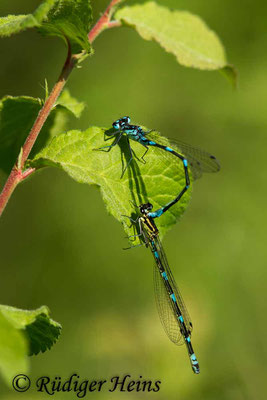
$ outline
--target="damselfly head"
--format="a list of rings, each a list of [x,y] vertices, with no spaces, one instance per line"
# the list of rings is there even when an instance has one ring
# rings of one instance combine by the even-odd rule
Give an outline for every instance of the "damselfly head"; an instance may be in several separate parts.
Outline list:
[[[130,124],[130,117],[128,116],[124,116],[126,117],[123,117],[117,120],[112,124],[115,129],[119,130],[124,128],[124,126]]]
[[[145,204],[141,204],[139,207],[139,209],[141,213],[142,214],[146,215],[147,214],[153,209],[153,205],[151,203],[147,203]]]

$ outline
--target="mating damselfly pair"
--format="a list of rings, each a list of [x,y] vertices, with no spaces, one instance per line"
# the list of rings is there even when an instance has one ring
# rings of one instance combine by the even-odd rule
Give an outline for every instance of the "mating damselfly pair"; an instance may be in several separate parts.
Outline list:
[[[159,232],[154,220],[159,217],[180,200],[189,187],[190,183],[188,168],[190,168],[194,179],[199,178],[203,172],[219,172],[220,166],[215,156],[197,148],[181,142],[175,142],[181,153],[167,146],[162,145],[150,137],[151,131],[145,131],[139,126],[130,124],[130,118],[127,116],[116,120],[113,124],[114,131],[112,135],[117,135],[114,141],[111,145],[102,147],[98,150],[110,151],[114,146],[118,144],[124,134],[129,147],[130,158],[122,173],[122,177],[133,159],[133,152],[130,143],[130,139],[136,141],[146,148],[141,160],[145,162],[144,158],[150,147],[156,147],[176,156],[183,164],[185,179],[185,183],[184,187],[173,200],[159,208],[158,210],[152,211],[153,205],[150,203],[142,204],[137,207],[140,214],[136,220],[129,217],[132,223],[136,224],[138,229],[138,235],[145,246],[150,248],[155,261],[154,276],[155,297],[161,321],[166,332],[171,341],[176,344],[184,343],[186,344],[193,372],[197,374],[200,373],[199,364],[195,355],[191,341],[191,335],[193,326],[183,300],[171,271],[159,237]]]

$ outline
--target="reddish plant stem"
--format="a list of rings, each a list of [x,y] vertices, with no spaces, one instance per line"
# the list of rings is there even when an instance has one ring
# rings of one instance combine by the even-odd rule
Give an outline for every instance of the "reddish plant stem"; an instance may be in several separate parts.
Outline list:
[[[26,170],[22,172],[22,180],[26,179],[26,178],[32,174],[34,172],[35,172],[36,169],[34,168],[30,168],[26,169]]]
[[[91,30],[88,35],[89,42],[92,43],[95,38],[104,30],[108,28],[117,27],[122,25],[119,21],[114,21],[110,22],[111,14],[114,7],[122,1],[123,0],[112,0],[108,6],[103,14]]]
[[[18,184],[32,173],[33,173],[35,169],[29,169],[23,172],[24,165],[41,130],[50,113],[50,112],[62,90],[64,87],[69,75],[76,63],[75,57],[71,55],[70,47],[69,45],[67,58],[59,78],[57,82],[54,86],[50,94],[39,113],[29,134],[22,148],[22,155],[17,160],[8,178],[6,183],[0,196],[0,217],[6,205],[14,190]]]
[[[8,201],[14,190],[19,183],[25,179],[35,171],[35,168],[30,168],[24,171],[18,169],[16,165],[15,165],[12,170],[0,196],[0,217]]]
[[[71,50],[69,45],[67,58],[59,78],[57,82],[54,86],[51,92],[44,105],[40,111],[28,136],[23,146],[23,151],[21,159],[21,169],[23,169],[25,163],[28,157],[37,138],[40,131],[48,117],[55,103],[63,89],[65,85],[69,75],[77,62],[74,56],[71,55]]]
[[[34,144],[43,126],[65,85],[70,74],[77,62],[78,57],[71,54],[70,44],[68,46],[68,55],[58,80],[54,86],[50,94],[39,113],[29,134],[22,148],[22,154],[18,158],[8,178],[0,196],[0,217],[5,208],[13,192],[18,184],[34,172],[35,168],[30,168],[24,171],[23,170],[26,162]],[[95,39],[104,29],[120,26],[119,21],[110,21],[112,11],[114,6],[120,3],[122,0],[111,0],[110,4],[88,35],[88,40],[92,43]]]

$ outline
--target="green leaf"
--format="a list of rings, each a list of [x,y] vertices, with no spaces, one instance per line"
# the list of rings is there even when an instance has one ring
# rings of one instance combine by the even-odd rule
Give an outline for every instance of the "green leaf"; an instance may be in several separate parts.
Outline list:
[[[49,12],[39,31],[43,34],[62,37],[61,38],[65,41],[70,43],[72,53],[76,54],[84,51],[90,54],[91,50],[91,46],[88,39],[89,28],[90,28],[92,21],[92,9],[89,0],[57,0],[53,8]]]
[[[14,376],[27,373],[29,366],[28,355],[37,354],[41,351],[43,352],[48,349],[55,343],[59,336],[61,331],[61,326],[50,318],[48,308],[43,306],[36,310],[31,311],[18,309],[10,306],[0,305],[0,370],[6,381],[10,385]]]
[[[91,46],[88,40],[88,34],[92,21],[92,9],[90,4],[90,0],[45,0],[32,14],[22,15],[10,15],[0,18],[0,37],[9,36],[13,34],[18,33],[28,28],[36,27],[42,33],[46,35],[57,36],[61,37],[65,42],[69,42],[71,46],[71,50],[73,54],[79,53],[83,51],[87,53],[91,53]]]
[[[11,322],[7,320],[0,310],[0,370],[7,383],[10,385],[13,378],[15,375],[23,373],[27,373],[28,369],[28,361],[27,354],[28,350],[27,341],[23,334],[13,326]]]
[[[32,14],[24,15],[8,15],[10,16],[0,18],[0,37],[9,36],[20,32],[26,29],[40,26],[42,21],[54,4],[56,0],[45,0]]]
[[[17,97],[5,96],[0,102],[0,168],[6,172],[9,172],[13,166],[23,144],[30,131],[37,116],[43,104],[42,100],[24,96]],[[50,114],[38,138],[32,151],[32,156],[40,151],[53,136],[63,131],[66,125],[66,111],[78,117],[84,107],[83,103],[78,103],[77,100],[71,97],[68,91],[61,95],[55,107]]]
[[[73,114],[76,118],[80,118],[81,114],[85,108],[85,104],[82,102],[78,102],[78,100],[71,96],[69,90],[65,89],[62,93],[58,100],[56,105],[61,106],[68,111]]]
[[[61,325],[51,319],[49,310],[45,305],[35,310],[23,310],[8,306],[0,305],[0,309],[1,315],[5,317],[7,321],[11,324],[14,329],[24,332],[29,345],[29,355],[37,354],[41,351],[43,352],[51,348],[53,344],[57,341],[61,331]]]
[[[175,198],[185,185],[184,170],[182,162],[177,161],[176,157],[159,149],[150,148],[146,156],[146,164],[138,161],[136,157],[140,158],[144,152],[144,147],[132,140],[131,146],[136,156],[133,160],[123,177],[121,179],[122,167],[129,159],[129,152],[126,140],[122,138],[119,144],[109,152],[93,151],[102,146],[109,145],[114,139],[104,141],[104,128],[92,127],[84,132],[72,131],[54,137],[48,146],[41,151],[29,165],[33,167],[54,166],[62,169],[78,182],[90,184],[99,186],[108,211],[124,225],[125,230],[128,235],[134,234],[134,229],[123,215],[130,215],[136,212],[130,201],[138,205],[144,202],[150,201],[154,205],[154,209],[158,208]],[[191,190],[188,190],[179,203],[174,206],[157,221],[161,234],[165,233],[177,220],[185,210],[189,202]],[[157,140],[161,143],[168,145],[168,141],[155,133]]]
[[[135,28],[142,38],[149,40],[154,40],[160,44],[166,51],[174,54],[181,65],[206,70],[219,70],[227,66],[224,49],[217,35],[209,29],[202,19],[197,16],[185,11],[173,11],[152,1],[141,5],[135,5],[121,8],[115,14],[116,19],[127,25]]]

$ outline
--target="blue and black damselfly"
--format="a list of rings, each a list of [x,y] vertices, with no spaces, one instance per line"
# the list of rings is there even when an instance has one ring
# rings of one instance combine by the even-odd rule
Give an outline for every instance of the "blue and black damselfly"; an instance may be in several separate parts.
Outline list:
[[[179,153],[173,149],[157,142],[148,137],[152,131],[144,131],[139,125],[131,125],[130,117],[126,116],[113,122],[113,128],[116,130],[110,135],[118,135],[111,145],[101,147],[99,150],[109,151],[118,144],[124,133],[126,136],[127,142],[129,147],[130,157],[122,173],[122,177],[133,158],[133,151],[131,147],[129,139],[136,141],[146,148],[145,152],[140,159],[145,162],[144,158],[149,149],[150,146],[159,148],[175,156],[183,162],[185,177],[185,185],[176,198],[162,207],[158,211],[158,216],[162,215],[165,212],[172,206],[177,203],[188,189],[190,185],[188,167],[190,168],[194,179],[199,178],[203,172],[216,172],[220,170],[220,165],[216,157],[200,149],[189,145],[180,141],[176,141],[175,144],[182,153]]]
[[[138,235],[146,246],[150,248],[155,259],[154,278],[155,296],[160,318],[166,333],[172,342],[176,344],[186,344],[192,368],[194,373],[199,374],[200,370],[199,365],[192,346],[191,337],[193,326],[186,308],[171,271],[159,237],[159,232],[154,220],[158,215],[158,211],[151,212],[153,207],[151,203],[146,203],[138,207],[141,214],[136,220],[130,219],[133,223],[138,224],[139,230]]]

